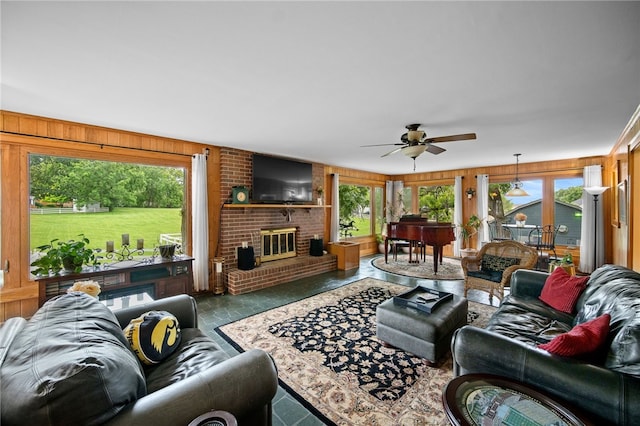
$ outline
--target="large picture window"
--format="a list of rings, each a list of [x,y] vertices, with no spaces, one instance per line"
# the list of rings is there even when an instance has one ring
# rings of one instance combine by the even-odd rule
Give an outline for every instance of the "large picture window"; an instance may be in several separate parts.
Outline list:
[[[340,239],[378,236],[384,233],[385,228],[384,207],[384,191],[383,186],[345,183],[339,186],[339,199],[340,207],[339,211],[340,227]]]
[[[522,180],[523,188],[528,196],[510,196],[506,195],[510,188],[510,182],[492,182],[489,186],[489,214],[497,227],[504,227],[508,229],[511,238],[523,242],[527,242],[532,229],[538,226],[551,225],[558,229],[555,241],[556,246],[565,246],[570,249],[579,245],[581,232],[581,222],[582,208],[580,204],[582,193],[583,181],[582,177],[544,177],[546,178]],[[549,188],[546,194],[543,188]]]
[[[30,203],[29,210],[30,248],[33,256],[37,256],[38,247],[48,244],[53,240],[67,241],[83,235],[90,241],[89,248],[101,249],[103,256],[109,248],[118,251],[127,238],[132,249],[132,256],[150,256],[157,246],[165,244],[182,244],[184,236],[185,186],[185,168],[61,157],[45,155],[31,154],[29,158]],[[120,260],[114,256],[113,261]]]

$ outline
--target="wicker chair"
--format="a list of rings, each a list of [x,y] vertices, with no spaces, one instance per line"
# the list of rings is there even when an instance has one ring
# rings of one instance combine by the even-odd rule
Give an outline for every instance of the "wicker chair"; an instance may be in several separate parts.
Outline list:
[[[491,304],[494,295],[502,300],[504,296],[504,287],[509,285],[511,274],[518,269],[531,269],[536,266],[538,257],[536,249],[515,241],[503,241],[486,243],[475,256],[466,257],[462,258],[461,263],[465,278],[464,294],[466,298],[469,289],[475,289],[489,292],[489,300]]]

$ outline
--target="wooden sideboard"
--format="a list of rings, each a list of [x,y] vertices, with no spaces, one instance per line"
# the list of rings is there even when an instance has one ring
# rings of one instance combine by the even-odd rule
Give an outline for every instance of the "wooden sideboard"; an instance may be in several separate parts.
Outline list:
[[[173,260],[167,260],[158,258],[150,262],[126,261],[104,266],[97,270],[89,270],[78,273],[45,277],[37,279],[39,290],[39,306],[43,305],[48,299],[64,293],[77,281],[93,280],[100,284],[101,292],[99,296],[101,300],[139,293],[148,293],[154,300],[183,293],[191,294],[193,284],[192,257],[177,257]]]

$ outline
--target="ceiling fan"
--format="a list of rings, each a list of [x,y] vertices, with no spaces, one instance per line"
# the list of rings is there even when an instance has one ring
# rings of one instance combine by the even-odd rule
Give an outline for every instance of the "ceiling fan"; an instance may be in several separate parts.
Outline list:
[[[401,143],[368,145],[363,145],[363,147],[382,146],[391,145],[399,147],[381,156],[385,157],[395,153],[400,152],[414,160],[414,172],[415,170],[415,159],[425,151],[435,155],[439,154],[446,151],[445,149],[432,144],[436,143],[476,139],[476,134],[472,133],[435,137],[428,137],[424,131],[419,130],[420,124],[412,124],[405,126],[408,131],[401,136]]]

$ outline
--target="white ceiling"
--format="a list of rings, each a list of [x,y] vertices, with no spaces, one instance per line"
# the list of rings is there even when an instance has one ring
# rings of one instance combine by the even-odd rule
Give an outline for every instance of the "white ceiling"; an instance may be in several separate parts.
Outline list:
[[[640,103],[640,2],[499,2],[341,1],[113,2],[13,2],[1,1],[1,109],[319,162],[325,164],[390,174],[412,173],[412,160],[399,153],[381,159],[393,146],[362,148],[364,144],[397,143],[407,124],[421,123],[429,136],[476,132],[477,140],[439,144],[448,151],[437,156],[425,153],[416,160],[416,172],[443,170],[515,163],[513,153],[522,153],[521,163],[607,154]]]

